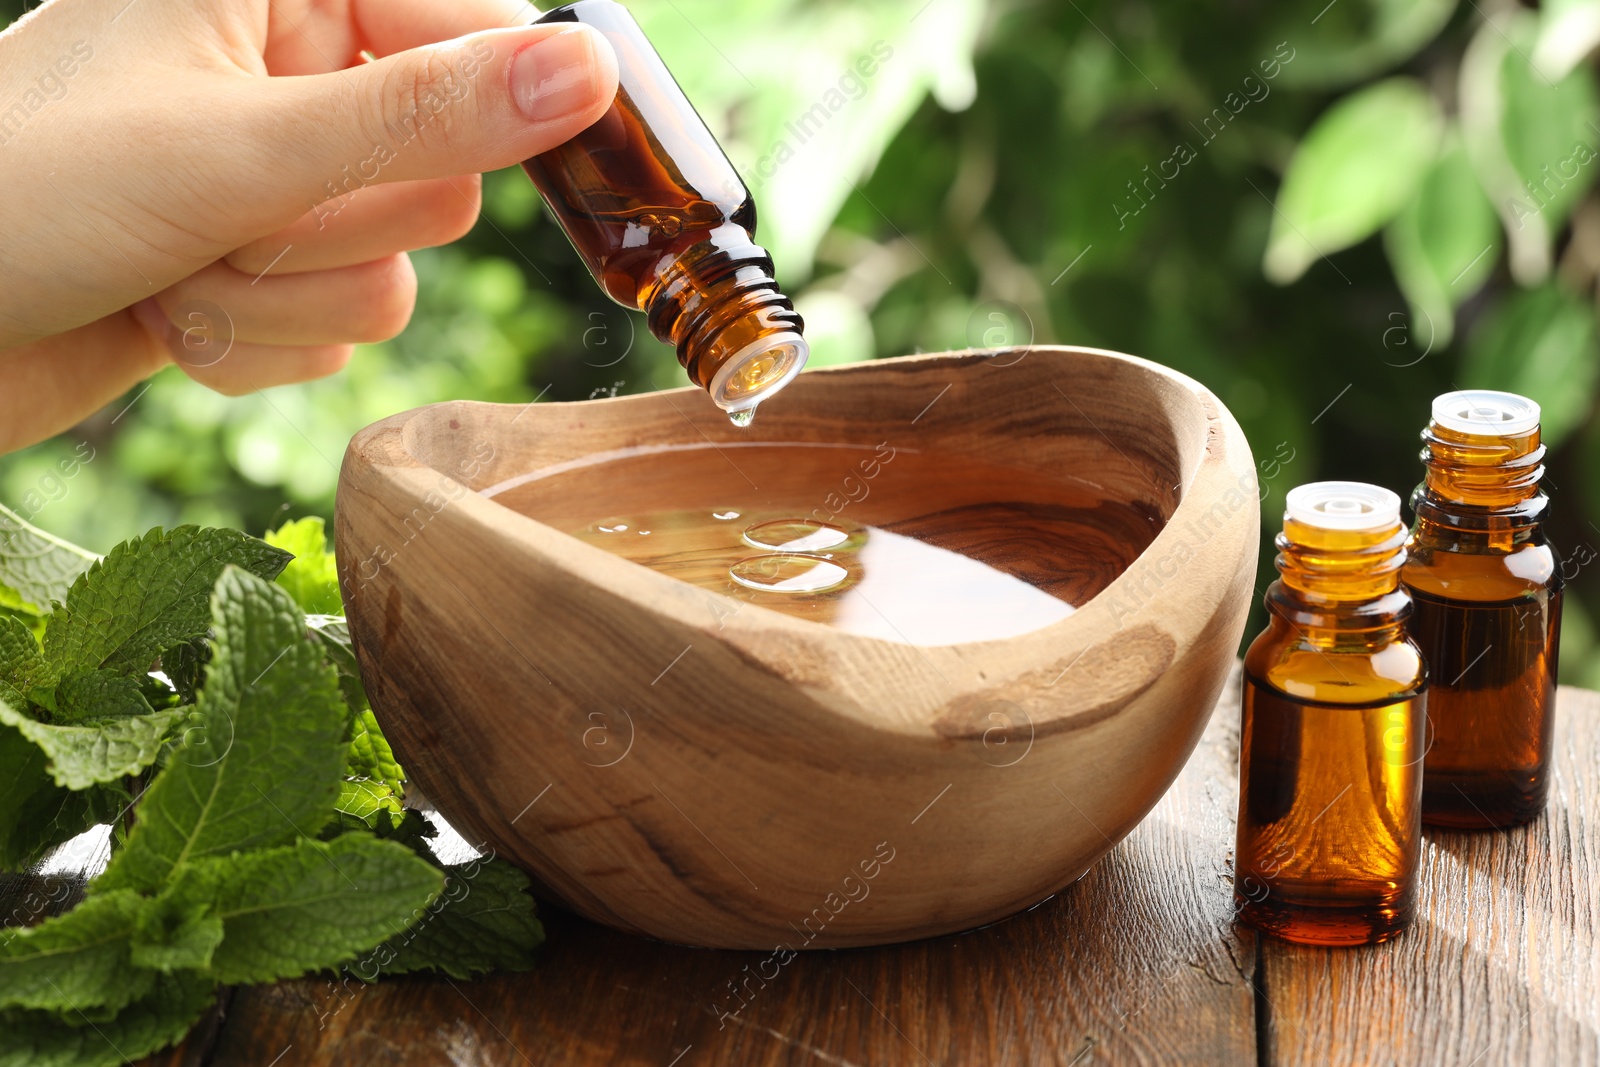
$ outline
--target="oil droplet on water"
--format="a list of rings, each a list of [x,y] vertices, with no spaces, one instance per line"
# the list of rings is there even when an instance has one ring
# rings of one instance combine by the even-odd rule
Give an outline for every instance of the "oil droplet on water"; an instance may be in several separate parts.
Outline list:
[[[599,521],[591,525],[590,529],[598,533],[612,535],[632,532],[640,536],[647,536],[651,533],[650,529],[642,528],[635,519],[613,518]]]
[[[745,428],[751,425],[755,414],[755,406],[749,407],[729,412],[730,421],[737,427],[741,428]]]
[[[729,510],[717,511],[712,511],[712,518],[719,521],[730,521],[740,517],[740,511],[730,509]]]
[[[730,577],[741,585],[761,591],[791,593],[816,593],[836,588],[848,578],[849,573],[846,568],[824,557],[799,553],[783,553],[746,558],[736,563],[729,570]]]
[[[752,547],[790,553],[825,553],[845,545],[851,538],[851,532],[840,526],[825,522],[802,519],[776,519],[753,524],[744,531],[743,540]]]

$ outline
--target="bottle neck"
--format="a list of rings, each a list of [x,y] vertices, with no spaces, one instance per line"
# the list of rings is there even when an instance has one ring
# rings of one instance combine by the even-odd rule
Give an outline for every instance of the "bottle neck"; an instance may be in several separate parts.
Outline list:
[[[1381,643],[1399,639],[1400,629],[1411,610],[1411,597],[1400,589],[1399,576],[1406,557],[1406,529],[1400,525],[1374,531],[1326,530],[1286,519],[1283,531],[1276,537],[1278,580],[1267,590],[1266,607],[1314,644]]]
[[[1417,518],[1416,537],[1428,544],[1469,542],[1507,551],[1532,537],[1548,506],[1548,499],[1540,489],[1545,451],[1538,426],[1522,433],[1500,436],[1472,435],[1432,422],[1423,432],[1421,457],[1426,469],[1425,478],[1410,499]]]
[[[804,362],[804,352],[795,350],[803,324],[790,299],[779,290],[769,253],[753,242],[744,227],[731,223],[714,228],[706,238],[678,255],[662,259],[653,277],[639,291],[639,307],[646,312],[649,329],[659,340],[674,345],[679,361],[695,384],[711,391],[719,404],[773,392],[800,368],[789,361]]]

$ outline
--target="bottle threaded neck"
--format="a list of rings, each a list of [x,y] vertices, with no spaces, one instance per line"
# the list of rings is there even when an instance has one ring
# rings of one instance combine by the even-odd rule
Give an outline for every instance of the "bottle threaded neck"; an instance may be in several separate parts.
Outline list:
[[[1380,531],[1318,531],[1290,521],[1274,539],[1278,552],[1275,563],[1284,584],[1314,602],[1357,603],[1381,597],[1398,589],[1400,570],[1405,561],[1407,530],[1399,523]]]
[[[1423,447],[1420,456],[1427,469],[1422,489],[1438,502],[1489,508],[1512,508],[1538,494],[1546,449],[1541,442],[1539,425],[1508,435],[1483,435],[1467,433],[1435,421],[1422,432]]]
[[[719,407],[731,412],[748,411],[786,385],[804,366],[810,350],[802,335],[803,321],[788,297],[779,289],[768,252],[752,242],[743,227],[729,223],[675,257],[663,261],[654,279],[640,291],[639,303],[653,336],[675,347],[677,357],[693,382],[707,390]]]
[[[1289,493],[1282,531],[1275,538],[1280,583],[1310,607],[1321,606],[1336,610],[1341,605],[1358,605],[1382,598],[1398,590],[1400,570],[1406,560],[1406,530],[1400,521],[1398,496],[1382,487],[1350,482],[1324,482],[1298,486]]]
[[[1549,501],[1539,489],[1544,469],[1538,404],[1515,394],[1483,390],[1468,390],[1444,394],[1435,400],[1432,419],[1422,433],[1424,478],[1412,495],[1411,503],[1418,520],[1418,536],[1427,540],[1440,528],[1485,535],[1495,540],[1515,539],[1516,531],[1529,529],[1541,519]]]

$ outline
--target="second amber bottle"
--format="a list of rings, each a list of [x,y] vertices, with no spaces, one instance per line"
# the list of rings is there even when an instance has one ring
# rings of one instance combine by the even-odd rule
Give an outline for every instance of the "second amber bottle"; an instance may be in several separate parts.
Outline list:
[[[1378,943],[1402,932],[1412,916],[1419,849],[1426,670],[1418,649],[1404,631],[1412,602],[1398,582],[1407,540],[1395,493],[1362,483],[1324,482],[1297,487],[1288,496],[1283,532],[1277,537],[1279,578],[1265,594],[1270,624],[1245,653],[1235,880],[1236,910],[1243,921],[1281,939],[1321,946]]]
[[[1417,604],[1412,628],[1429,662],[1435,686],[1429,705],[1431,735],[1425,763],[1423,821],[1457,829],[1503,827],[1531,821],[1543,810],[1549,786],[1563,584],[1561,561],[1543,531],[1548,499],[1540,489],[1545,449],[1540,440],[1539,405],[1514,393],[1474,390],[1448,393],[1435,400],[1432,420],[1423,435],[1426,477],[1411,499],[1417,519],[1402,579]]]

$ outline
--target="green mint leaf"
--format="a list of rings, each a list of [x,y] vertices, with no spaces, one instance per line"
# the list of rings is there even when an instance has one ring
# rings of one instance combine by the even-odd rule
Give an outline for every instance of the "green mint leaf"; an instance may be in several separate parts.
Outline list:
[[[438,870],[401,845],[354,832],[327,842],[301,840],[294,845],[203,862],[202,871],[212,879],[215,912],[223,922],[224,937],[211,959],[211,973],[223,983],[265,982],[335,966],[375,947],[425,913],[445,881]]]
[[[45,768],[57,785],[72,790],[83,790],[100,783],[114,783],[153,764],[171,727],[186,714],[178,709],[151,713],[145,704],[146,714],[102,719],[71,725],[40,724],[0,700],[0,722],[22,734],[43,752],[48,761]]]
[[[318,833],[317,840],[328,841],[348,833],[372,833],[381,837],[385,836],[384,830],[390,829],[384,825],[384,820],[390,816],[385,815],[377,819],[371,824],[355,816],[336,810],[331,818]]]
[[[52,602],[64,601],[73,582],[99,558],[95,554],[47,533],[29,524],[13,511],[0,505],[0,604],[41,614],[50,611]]]
[[[363,778],[344,780],[334,807],[337,814],[358,820],[368,830],[391,829],[397,825],[404,814],[403,802],[385,783]],[[340,819],[341,826],[352,828],[346,820]]]
[[[140,538],[121,543],[74,582],[63,605],[47,621],[43,642],[45,662],[55,681],[73,669],[103,669],[143,675],[163,650],[203,635],[209,620],[208,599],[223,568],[232,564],[271,579],[289,558],[285,552],[238,531],[184,526],[165,532],[158,527]]]
[[[122,810],[124,800],[117,791],[99,788],[76,792],[55,785],[47,772],[48,756],[35,744],[10,725],[0,724],[0,870],[20,871],[33,863],[51,848],[74,837],[97,824],[113,820]]]
[[[149,993],[107,1020],[93,1021],[85,1013],[68,1011],[64,1016],[51,1012],[16,1010],[0,1012],[0,1067],[115,1067],[176,1043],[183,1038],[214,1001],[214,984],[210,978],[190,973],[154,976]]]
[[[383,945],[394,955],[381,968],[382,973],[393,974],[424,970],[440,971],[461,980],[496,970],[512,971],[527,970],[533,965],[534,950],[545,940],[525,874],[505,861],[494,859],[447,867],[445,889],[416,924]]]
[[[86,899],[69,911],[30,928],[6,932],[9,936],[0,941],[0,1008],[25,1008],[67,1011],[95,1008],[112,1013],[150,990],[152,975],[132,969],[129,958],[129,939],[142,912],[154,905],[152,901],[133,892],[122,891]]]
[[[177,925],[150,934],[146,940],[136,940],[131,943],[130,960],[137,967],[169,973],[178,970],[208,970],[215,950],[224,935],[222,922],[217,916],[209,914],[183,915]]]
[[[342,615],[343,610],[334,555],[327,547],[324,520],[319,517],[308,517],[287,523],[265,535],[265,542],[292,553],[294,557],[277,577],[278,584],[286,589],[307,614]]]
[[[335,674],[306,630],[302,613],[285,591],[242,569],[229,567],[217,582],[212,599],[213,658],[183,739],[142,797],[127,845],[95,883],[95,888],[157,888],[184,864],[245,849],[272,847],[318,831],[335,799],[344,760],[348,713],[340,697]]]
[[[360,712],[353,719],[351,740],[347,758],[347,774],[352,777],[371,779],[380,783],[398,796],[403,796],[404,771],[397,761],[372,712],[369,708]]]
[[[338,669],[341,689],[351,710],[358,713],[370,707],[364,690],[346,619],[341,616],[315,615],[307,617],[307,624],[322,643],[330,661]]]
[[[16,616],[0,616],[0,699],[18,708],[26,707],[26,695],[33,686],[33,678],[42,672],[42,659],[38,643],[30,629]]]
[[[51,696],[52,709],[61,720],[68,722],[89,718],[101,719],[118,716],[147,715],[153,710],[141,689],[141,678],[106,670],[72,671],[62,678]]]
[[[213,881],[202,871],[187,867],[175,884],[157,897],[139,917],[130,939],[130,959],[135,966],[166,972],[182,969],[200,970],[209,968],[214,952],[224,935],[222,920],[203,902],[209,898]],[[202,887],[197,893],[195,885]]]

